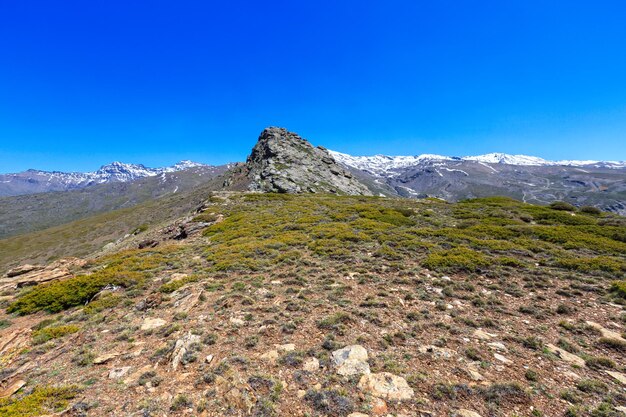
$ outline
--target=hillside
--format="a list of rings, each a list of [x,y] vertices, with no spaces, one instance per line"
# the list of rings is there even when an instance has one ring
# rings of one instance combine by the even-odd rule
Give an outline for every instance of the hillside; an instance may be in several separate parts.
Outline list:
[[[173,239],[169,228],[155,227],[143,232],[154,243],[138,250],[141,234],[119,244],[118,249],[88,260],[59,263],[42,270],[32,267],[13,271],[1,281],[3,311],[0,316],[0,416],[31,416],[69,410],[65,415],[204,416],[583,416],[617,416],[624,410],[626,297],[626,219],[611,214],[577,210],[562,203],[544,208],[503,198],[471,200],[452,204],[433,199],[415,200],[359,196],[222,193],[207,194],[188,234]]]
[[[105,165],[93,172],[73,172],[45,171],[33,169],[17,173],[0,174],[0,196],[12,196],[51,192],[68,191],[86,188],[96,185],[118,183],[128,183],[139,179],[153,177],[165,174],[199,168],[209,172],[220,167],[215,167],[190,161],[182,161],[171,166],[159,168],[150,168],[140,164],[130,164],[115,162]]]
[[[393,157],[381,155],[369,157],[358,157],[331,151],[331,155],[363,182],[377,185],[384,195],[393,195],[411,198],[436,197],[450,201],[493,196],[506,196],[534,204],[547,204],[558,199],[579,206],[592,206],[626,216],[626,163],[614,161],[548,161],[540,158],[522,155],[492,154],[459,158],[436,155],[402,156]]]
[[[141,203],[157,199],[172,194],[185,192],[201,186],[228,170],[227,166],[212,167],[202,166],[175,172],[165,172],[158,175],[126,181],[117,181],[89,186],[70,191],[41,193],[8,197],[0,197],[0,239],[30,232],[38,231],[113,210],[129,208]]]
[[[143,238],[147,229],[162,227],[173,224],[182,217],[191,215],[202,203],[213,190],[221,189],[223,181],[220,177],[207,179],[201,184],[192,189],[162,196],[130,207],[102,213],[34,232],[14,236],[0,240],[0,271],[4,271],[23,262],[31,263],[51,262],[62,257],[78,256],[83,257],[102,250],[105,245],[124,241],[132,237]]]

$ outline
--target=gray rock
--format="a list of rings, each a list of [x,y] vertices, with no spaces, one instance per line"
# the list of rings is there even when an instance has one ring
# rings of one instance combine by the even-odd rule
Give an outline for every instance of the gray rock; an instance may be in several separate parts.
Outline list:
[[[411,389],[405,379],[387,372],[381,372],[383,373],[367,374],[362,376],[358,384],[359,389],[364,392],[368,393],[375,397],[382,398],[388,400],[407,400],[413,398],[415,390]]]
[[[247,189],[251,191],[287,193],[328,193],[348,195],[372,195],[367,187],[352,177],[351,173],[336,162],[332,155],[325,149],[313,146],[307,141],[296,134],[288,131],[284,128],[270,127],[262,132],[245,165],[238,165],[231,173],[230,178],[225,181],[225,185],[234,189],[244,188],[243,184],[247,181]]]
[[[364,374],[369,374],[370,370],[368,362],[368,355],[366,349],[359,345],[351,345],[335,351],[331,355],[331,360],[336,369],[337,373],[344,376],[348,376]]]

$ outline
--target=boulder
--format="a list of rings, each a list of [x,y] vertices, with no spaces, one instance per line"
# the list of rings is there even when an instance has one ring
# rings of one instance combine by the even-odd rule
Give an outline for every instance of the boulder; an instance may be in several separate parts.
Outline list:
[[[94,364],[104,364],[117,357],[120,356],[120,353],[115,353],[111,352],[113,353],[109,353],[101,355],[95,358],[93,361]]]
[[[552,344],[546,344],[546,348],[552,353],[556,356],[568,363],[579,366],[585,366],[585,360],[578,356],[564,350]]]
[[[363,375],[358,384],[360,390],[373,396],[387,400],[396,400],[394,401],[407,400],[413,398],[415,392],[409,386],[405,379],[387,372],[383,372],[381,373],[372,373]]]
[[[615,371],[611,371],[607,370],[606,373],[619,382],[623,385],[626,385],[626,374],[624,374],[620,372]]]
[[[318,359],[314,357],[311,357],[304,361],[303,366],[303,370],[310,372],[314,372],[319,370],[320,364]]]
[[[366,349],[360,345],[351,345],[335,351],[331,355],[331,361],[336,368],[336,372],[341,375],[346,376],[365,374],[369,374],[370,370],[368,362],[368,355]]]
[[[601,334],[603,338],[613,339],[617,340],[626,341],[619,333],[610,330],[597,323],[590,321],[586,321],[586,324],[591,327],[599,331]]]
[[[121,378],[127,374],[130,370],[131,368],[132,367],[128,366],[127,367],[115,368],[110,370],[108,376],[109,379],[117,379]]]
[[[166,323],[166,321],[160,318],[145,318],[141,326],[141,330],[145,331],[155,329],[164,326]]]
[[[199,343],[201,339],[199,335],[195,335],[189,332],[177,340],[172,354],[172,369],[176,370],[181,363],[183,363],[184,356],[189,352],[192,352],[192,345]]]
[[[25,264],[12,269],[11,269],[6,273],[7,277],[13,277],[17,276],[37,270],[40,270],[44,268],[44,267],[40,265],[35,265]]]
[[[11,396],[18,391],[25,385],[26,385],[26,381],[21,379],[18,379],[9,384],[4,388],[0,388],[0,399],[5,398],[7,398]]]

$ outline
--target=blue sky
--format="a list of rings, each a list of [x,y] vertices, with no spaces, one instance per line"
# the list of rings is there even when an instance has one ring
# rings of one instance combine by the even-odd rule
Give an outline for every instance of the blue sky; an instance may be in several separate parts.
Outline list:
[[[415,1],[212,1],[23,0],[0,2],[0,173],[32,168],[67,170],[91,170],[113,160],[161,166],[186,158],[214,164],[244,159],[264,126],[281,125],[327,148],[354,154],[406,154],[437,153],[451,155],[479,154],[495,151],[536,155],[552,159],[626,159],[626,4],[622,1]]]

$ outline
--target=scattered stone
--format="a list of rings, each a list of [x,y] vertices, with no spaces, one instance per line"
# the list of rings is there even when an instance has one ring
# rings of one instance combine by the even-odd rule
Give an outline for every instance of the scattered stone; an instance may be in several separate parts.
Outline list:
[[[489,333],[488,333],[481,329],[476,329],[473,333],[473,337],[474,337],[480,340],[489,340],[497,335]]]
[[[507,349],[505,345],[503,343],[499,342],[492,342],[487,344],[490,348],[501,351],[507,351]]]
[[[373,398],[370,405],[371,405],[371,412],[375,415],[383,415],[387,413],[388,409],[387,405],[385,401],[379,398]]]
[[[409,386],[405,379],[387,372],[381,372],[383,373],[370,374],[366,374],[362,376],[358,384],[359,389],[376,397],[388,400],[406,400],[411,399],[414,395],[414,391]]]
[[[220,398],[224,399],[229,406],[244,411],[246,411],[249,415],[256,402],[256,399],[249,385],[241,380],[238,375],[233,375],[232,380],[229,380],[219,375],[217,375],[215,379],[215,389]]]
[[[9,270],[6,274],[7,277],[13,277],[25,274],[26,273],[34,271],[43,269],[44,267],[40,265],[35,265],[25,264],[20,266],[19,266]]]
[[[210,354],[205,357],[205,363],[209,364],[213,361],[214,357],[214,355]]]
[[[432,345],[425,346],[420,346],[418,349],[419,352],[423,354],[431,354],[437,358],[449,359],[454,356],[454,352],[450,349],[446,348],[442,348]]]
[[[143,331],[155,329],[164,326],[166,323],[166,321],[160,318],[145,318],[141,326],[141,330],[145,330]]]
[[[564,350],[552,344],[546,344],[546,348],[552,353],[564,361],[574,365],[581,366],[585,366],[585,361],[578,356]]]
[[[603,338],[613,339],[625,341],[624,340],[619,333],[610,330],[597,323],[590,321],[586,321],[586,324],[591,327],[599,331],[600,331],[601,334]]]
[[[348,376],[364,374],[369,374],[370,370],[368,362],[368,355],[366,349],[360,345],[351,345],[335,351],[331,355],[332,364],[337,368],[337,373],[344,376]]]
[[[503,363],[508,364],[512,363],[513,362],[502,355],[497,353],[494,353],[494,358]]]
[[[607,369],[606,373],[622,384],[625,385],[626,385],[626,374],[620,373],[622,372],[612,371],[608,371]]]
[[[173,273],[170,277],[170,282],[173,282],[181,280],[188,277],[188,274],[184,273]]]
[[[347,415],[349,416],[346,417],[369,417],[368,415],[363,413],[357,412]]]
[[[1,337],[0,342],[0,363],[4,364],[9,362],[14,357],[19,354],[20,351],[30,345],[30,342],[32,330],[28,328],[23,328],[21,329],[14,330],[10,333]]]
[[[93,363],[97,365],[99,364],[103,364],[121,355],[119,354],[121,353],[106,353],[108,354],[104,354],[97,357],[93,360]]]
[[[192,351],[191,346],[196,343],[199,343],[201,339],[199,335],[195,335],[190,332],[188,333],[176,341],[174,349],[172,353],[172,369],[175,370],[177,369],[179,364],[182,363],[184,358],[187,353]]]
[[[138,302],[135,307],[139,311],[145,311],[156,307],[160,305],[162,301],[162,297],[160,293],[155,293],[149,295],[144,299]]]
[[[121,378],[127,374],[130,370],[131,368],[132,367],[128,366],[127,367],[115,368],[110,370],[108,376],[109,379],[117,379]]]
[[[469,410],[465,409],[460,409],[456,411],[456,416],[459,417],[481,417],[481,415],[474,411]]]
[[[18,391],[25,385],[26,385],[26,381],[24,380],[19,379],[9,384],[6,388],[0,389],[0,399],[3,398],[7,398],[11,396]]]
[[[281,345],[277,344],[275,345],[276,349],[280,352],[287,352],[294,351],[295,349],[295,344],[291,343],[289,344],[285,344]]]
[[[472,380],[476,381],[480,381],[484,379],[484,377],[480,374],[476,368],[476,366],[474,363],[470,363],[466,369],[465,370]]]
[[[310,372],[314,372],[318,370],[319,370],[320,364],[318,359],[314,357],[309,357],[303,364],[303,370]]]
[[[235,317],[231,317],[229,320],[231,324],[237,327],[240,327],[245,325],[245,321],[243,319]]]
[[[279,355],[278,351],[274,350],[270,350],[259,357],[264,361],[272,363],[272,364],[276,362],[279,356]]]
[[[177,313],[187,313],[194,307],[199,304],[201,297],[203,293],[203,289],[198,291],[192,291],[188,294],[175,302],[174,305]]]

